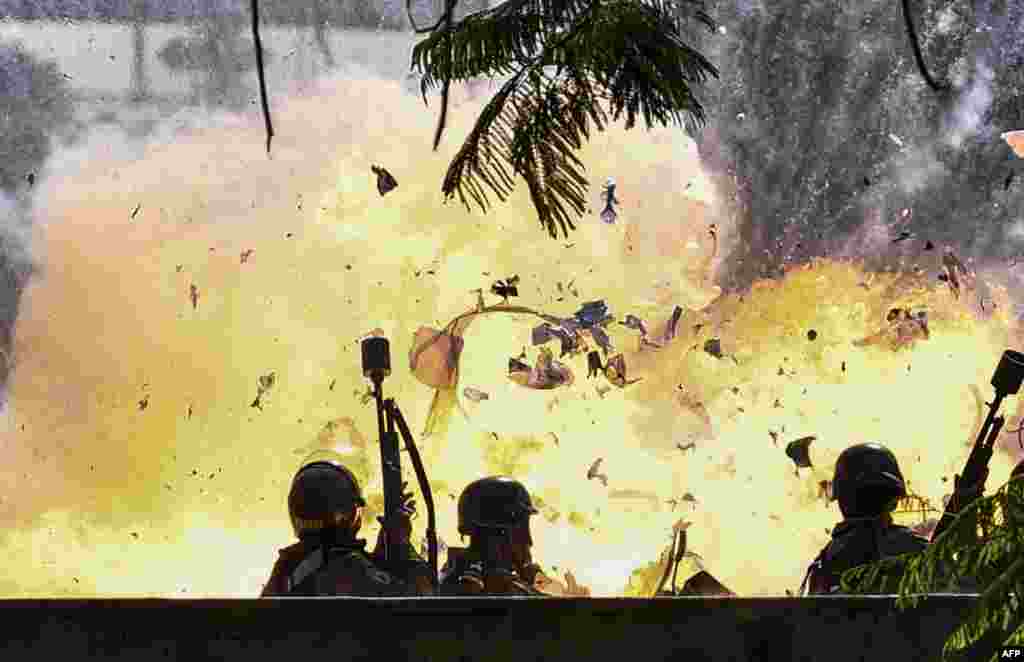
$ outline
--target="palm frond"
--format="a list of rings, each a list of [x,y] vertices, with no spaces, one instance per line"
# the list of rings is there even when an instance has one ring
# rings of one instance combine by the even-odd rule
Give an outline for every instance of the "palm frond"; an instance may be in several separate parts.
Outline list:
[[[949,637],[944,648],[944,656],[950,658],[968,648],[974,657],[989,653],[994,641],[1002,638],[1004,643],[1024,643],[1024,521],[1024,480],[1013,480],[1000,488],[993,495],[977,499],[963,510],[940,536],[922,552],[857,568],[843,575],[843,585],[861,592],[880,586],[887,571],[905,561],[906,565],[900,584],[897,606],[901,608],[915,607],[923,593],[947,590],[951,582],[955,584],[962,579],[970,579],[978,585],[979,598],[968,617]]]
[[[708,60],[683,42],[681,29],[691,18],[708,28],[715,26],[698,0],[509,0],[499,6],[438,27],[413,49],[413,67],[421,72],[424,100],[431,89],[483,76],[508,79],[483,110],[448,169],[441,189],[447,199],[457,195],[468,209],[472,200],[485,213],[489,207],[488,189],[503,202],[514,188],[516,175],[525,179],[540,222],[552,237],[567,235],[586,208],[587,183],[583,166],[575,154],[589,137],[592,126],[602,131],[607,123],[606,110],[631,129],[641,117],[647,126],[688,123],[699,126],[705,122],[704,111],[692,88],[719,74]],[[435,148],[443,130],[447,96],[444,92]]]

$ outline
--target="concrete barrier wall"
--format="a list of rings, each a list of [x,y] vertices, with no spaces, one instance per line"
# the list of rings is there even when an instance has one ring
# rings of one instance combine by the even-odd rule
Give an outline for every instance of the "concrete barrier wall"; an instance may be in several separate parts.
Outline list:
[[[658,599],[444,598],[382,600],[350,598],[234,600],[0,600],[0,660],[176,660],[243,659],[248,662],[320,659],[347,660],[411,660],[432,662],[557,660],[561,661],[652,660],[681,661],[904,662],[937,659],[945,639],[971,608],[973,596],[930,596],[914,611],[899,612],[892,597],[773,599],[662,598]]]

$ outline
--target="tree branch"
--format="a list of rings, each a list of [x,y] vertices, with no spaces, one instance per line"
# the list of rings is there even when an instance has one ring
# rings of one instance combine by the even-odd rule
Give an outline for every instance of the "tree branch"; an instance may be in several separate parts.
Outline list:
[[[266,142],[266,149],[269,156],[271,144],[274,133],[270,112],[264,71],[263,52],[259,29],[259,0],[251,0],[252,25],[259,83],[260,87],[262,111],[264,116],[267,137]]]

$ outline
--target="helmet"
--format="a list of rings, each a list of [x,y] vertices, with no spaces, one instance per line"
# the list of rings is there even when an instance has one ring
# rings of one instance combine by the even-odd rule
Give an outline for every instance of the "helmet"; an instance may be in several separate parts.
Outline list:
[[[335,458],[328,455],[314,454],[303,464],[294,477],[288,497],[289,513],[296,536],[301,538],[319,533],[336,525],[355,509],[366,505],[361,489],[353,473]]]
[[[458,504],[458,532],[466,536],[473,533],[478,529],[502,529],[528,521],[528,517],[538,512],[533,506],[529,493],[521,483],[509,477],[491,476],[474,481],[465,488],[460,496]]]
[[[877,443],[864,443],[849,447],[841,453],[836,463],[832,487],[834,498],[838,501],[843,515],[849,517],[866,517],[877,516],[892,510],[899,498],[906,496],[906,486],[895,455],[886,447]]]

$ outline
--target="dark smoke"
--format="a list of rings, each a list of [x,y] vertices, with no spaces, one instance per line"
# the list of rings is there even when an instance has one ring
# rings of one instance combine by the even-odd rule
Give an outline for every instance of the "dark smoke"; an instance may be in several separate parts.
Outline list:
[[[694,37],[723,74],[721,80],[708,86],[705,99],[711,118],[698,140],[703,163],[713,173],[720,196],[731,204],[740,237],[724,267],[723,287],[743,287],[756,278],[776,275],[786,263],[821,256],[866,256],[870,267],[908,266],[918,260],[926,240],[951,246],[966,259],[998,259],[1011,257],[1021,248],[1014,232],[1015,213],[1024,205],[1024,182],[1005,185],[1008,175],[1023,168],[998,134],[1024,126],[1023,7],[1020,3],[911,3],[925,60],[934,78],[952,81],[953,91],[940,96],[930,90],[917,72],[898,3],[887,1],[842,3],[819,1],[753,4],[746,0],[712,1],[711,12],[726,32]],[[858,232],[872,214],[893,239],[904,229],[913,233],[912,240],[892,244],[886,236],[867,243]],[[912,210],[911,220],[900,223],[902,209]]]

